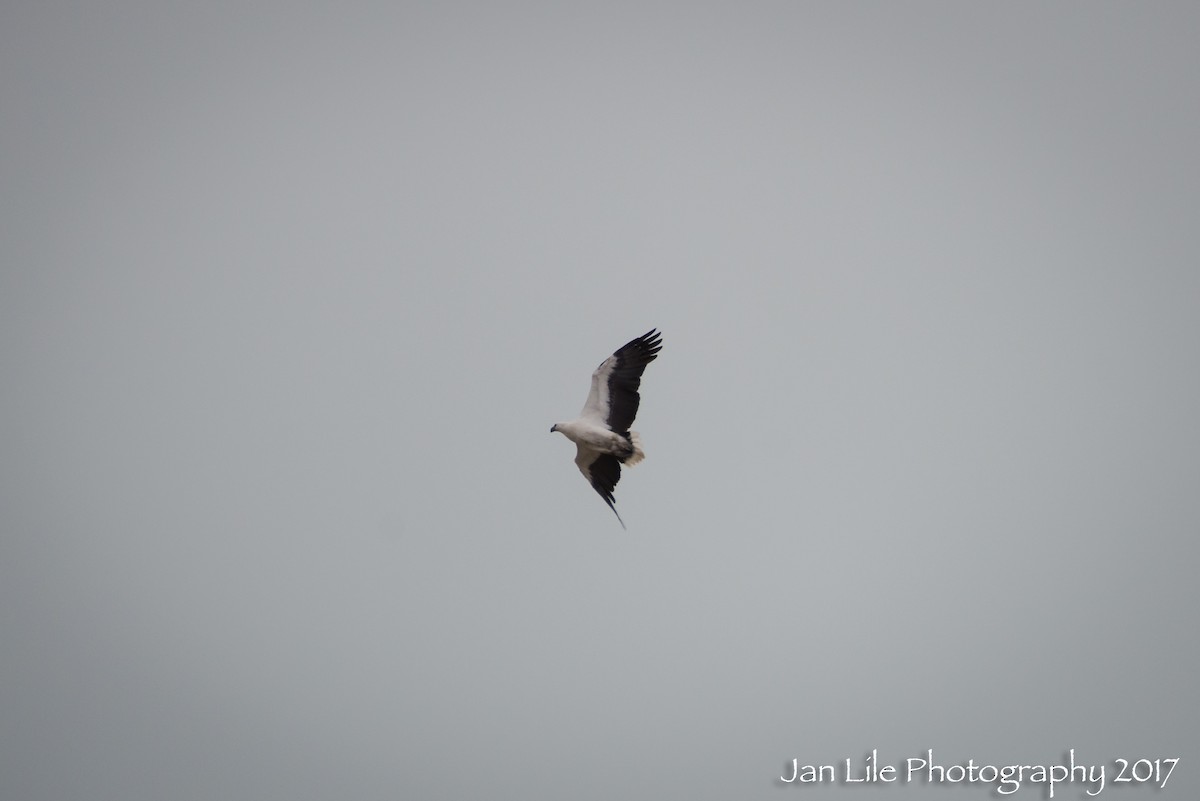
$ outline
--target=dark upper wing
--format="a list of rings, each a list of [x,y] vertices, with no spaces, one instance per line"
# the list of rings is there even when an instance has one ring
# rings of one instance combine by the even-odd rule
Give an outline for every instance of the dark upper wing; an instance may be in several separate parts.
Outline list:
[[[613,491],[620,478],[620,463],[616,457],[610,454],[601,454],[579,447],[575,461],[580,470],[595,490],[605,501],[614,512],[624,529],[623,521],[615,508]]]
[[[653,329],[644,335],[629,342],[602,363],[593,374],[592,389],[582,415],[602,422],[613,431],[622,433],[628,431],[636,416],[640,402],[639,388],[642,375],[646,366],[655,359],[662,346],[660,333]]]

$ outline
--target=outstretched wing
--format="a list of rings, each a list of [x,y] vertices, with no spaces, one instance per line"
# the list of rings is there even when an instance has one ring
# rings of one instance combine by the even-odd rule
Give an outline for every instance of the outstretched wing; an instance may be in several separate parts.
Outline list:
[[[593,373],[591,390],[580,417],[607,427],[614,432],[623,433],[628,431],[636,416],[640,402],[639,388],[642,375],[646,366],[655,359],[662,346],[660,333],[653,329],[644,335],[629,342],[604,361]]]
[[[578,444],[575,462],[584,477],[611,508],[624,529],[623,521],[615,508],[613,492],[620,479],[620,463],[616,457],[610,454],[606,455]]]

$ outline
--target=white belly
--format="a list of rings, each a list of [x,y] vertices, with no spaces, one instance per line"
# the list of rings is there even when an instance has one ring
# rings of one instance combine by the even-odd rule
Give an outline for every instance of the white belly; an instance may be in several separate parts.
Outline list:
[[[628,449],[628,445],[624,438],[601,426],[576,421],[569,424],[560,424],[557,429],[578,445],[603,453],[619,453]]]

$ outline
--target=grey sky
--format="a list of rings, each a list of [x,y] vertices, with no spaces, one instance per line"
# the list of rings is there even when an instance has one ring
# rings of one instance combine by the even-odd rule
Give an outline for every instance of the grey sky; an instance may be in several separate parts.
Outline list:
[[[1056,763],[1070,747],[1084,763],[1182,756],[1163,799],[1200,792],[1195,570],[1200,519],[1200,49],[1200,7],[1188,3],[270,4],[161,4],[8,3],[0,14],[0,791],[4,799],[733,799],[923,795],[923,786],[790,788],[775,781],[787,763],[859,760],[874,747],[892,765],[932,749],[947,763]],[[664,352],[646,372],[639,424],[648,456],[615,493],[628,533],[576,472],[571,445],[547,428],[578,413],[597,362],[652,325],[664,331]],[[946,798],[992,798],[987,786],[944,788]]]

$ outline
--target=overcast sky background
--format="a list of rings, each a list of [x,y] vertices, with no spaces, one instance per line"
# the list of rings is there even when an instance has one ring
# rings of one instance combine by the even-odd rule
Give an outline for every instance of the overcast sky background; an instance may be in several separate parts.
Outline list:
[[[836,762],[878,749],[885,765],[933,750],[942,762],[1056,764],[1071,747],[1081,762],[1183,757],[1163,799],[1200,793],[1197,541],[1200,525],[1200,6],[1187,3],[160,3],[6,2],[0,22],[0,793],[12,801],[252,799],[728,799],[918,797],[928,788],[787,787],[776,780],[790,762]],[[649,456],[616,491],[627,533],[574,468],[572,445],[548,427],[578,414],[595,364],[652,325],[664,331],[665,350],[646,372],[639,424]],[[980,785],[944,789],[945,799],[994,797]],[[1152,791],[1105,789],[1129,801]]]

